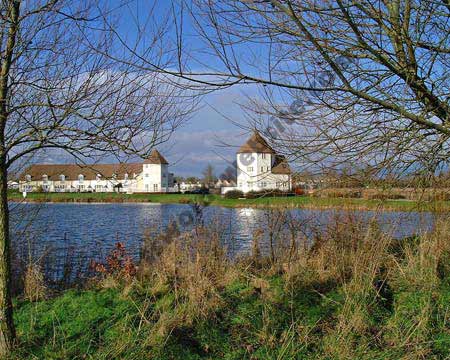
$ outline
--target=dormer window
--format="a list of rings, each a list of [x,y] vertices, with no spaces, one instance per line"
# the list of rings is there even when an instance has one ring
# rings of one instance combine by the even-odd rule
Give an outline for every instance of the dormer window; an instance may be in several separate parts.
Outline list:
[[[26,181],[29,182],[31,181],[31,175],[26,175],[25,178]]]
[[[128,180],[128,173],[125,173],[124,176],[124,180]]]
[[[44,174],[43,176],[42,174],[42,178],[43,184],[47,184],[48,180],[48,176]]]
[[[96,180],[98,181],[101,180],[101,174],[97,174],[96,176]]]
[[[59,177],[60,181],[63,182],[65,181],[65,175],[61,174]]]
[[[84,175],[80,174],[78,176],[78,180],[80,183],[84,181]]]

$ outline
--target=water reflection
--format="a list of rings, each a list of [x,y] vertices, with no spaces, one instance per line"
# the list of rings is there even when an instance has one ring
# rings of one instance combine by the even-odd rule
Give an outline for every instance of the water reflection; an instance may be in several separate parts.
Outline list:
[[[144,236],[153,236],[166,228],[169,223],[175,221],[182,230],[189,230],[194,225],[188,221],[180,221],[186,213],[192,213],[190,205],[141,203],[117,204],[42,204],[22,203],[20,204],[11,204],[11,224],[13,245],[19,258],[23,259],[53,256],[56,263],[62,263],[65,257],[70,256],[85,261],[89,259],[102,259],[114,246],[116,242],[122,242],[134,257],[138,257]],[[221,235],[222,241],[232,256],[251,251],[253,234],[257,228],[263,231],[262,250],[267,249],[268,211],[248,208],[234,209],[215,207],[207,207],[203,212],[201,221],[210,226],[214,226]],[[429,213],[371,212],[345,212],[349,216],[357,216],[367,221],[375,217],[380,223],[383,231],[388,232],[397,237],[402,237],[430,229],[433,223],[433,215]],[[289,214],[292,218],[301,223],[301,230],[307,237],[316,229],[324,226],[343,211],[329,210],[322,211],[293,209]]]

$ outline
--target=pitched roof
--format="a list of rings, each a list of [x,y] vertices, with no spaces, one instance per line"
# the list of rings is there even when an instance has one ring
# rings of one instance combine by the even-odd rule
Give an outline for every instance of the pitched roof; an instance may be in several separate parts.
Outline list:
[[[47,175],[49,180],[59,180],[59,175],[64,175],[67,180],[77,180],[79,175],[83,175],[85,180],[95,180],[98,173],[103,178],[111,178],[115,175],[119,179],[123,179],[125,174],[132,176],[135,174],[140,174],[142,171],[142,163],[123,163],[121,164],[93,164],[89,165],[67,164],[37,164],[29,166],[20,176],[20,180],[25,180],[25,175],[31,175],[32,180],[41,180],[43,175]]]
[[[247,141],[244,145],[242,145],[238,151],[238,153],[266,153],[275,154],[275,152],[269,145],[265,139],[261,136],[259,132],[255,130],[253,134]]]
[[[274,163],[272,167],[272,174],[282,174],[287,175],[291,174],[291,170],[289,165],[285,157],[281,155],[277,155],[276,154]]]
[[[165,158],[155,149],[154,149],[150,155],[144,162],[144,164],[169,164]]]

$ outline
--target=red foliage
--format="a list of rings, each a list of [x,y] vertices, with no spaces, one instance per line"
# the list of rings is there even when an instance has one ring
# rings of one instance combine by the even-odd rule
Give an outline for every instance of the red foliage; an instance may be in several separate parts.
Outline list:
[[[119,242],[106,258],[105,263],[101,263],[94,261],[91,262],[90,267],[93,271],[99,274],[104,275],[114,275],[114,276],[130,278],[136,275],[136,267],[131,257],[127,253],[124,244]]]

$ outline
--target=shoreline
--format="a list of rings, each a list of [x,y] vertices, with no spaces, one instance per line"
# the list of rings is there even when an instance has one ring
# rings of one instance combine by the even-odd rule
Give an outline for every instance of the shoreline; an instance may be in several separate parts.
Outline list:
[[[269,197],[254,199],[226,199],[218,195],[209,195],[205,196],[189,194],[149,194],[83,193],[53,193],[49,194],[37,193],[29,193],[25,200],[18,192],[9,195],[8,200],[15,203],[67,203],[72,204],[83,203],[97,204],[111,203],[134,204],[138,203],[157,204],[174,204],[187,205],[194,202],[204,202],[209,205],[230,208],[278,209],[283,208],[317,210],[333,210],[384,211],[423,212],[443,213],[450,212],[450,201],[419,202],[412,200],[369,200],[358,198],[319,198],[303,196],[293,197]]]

